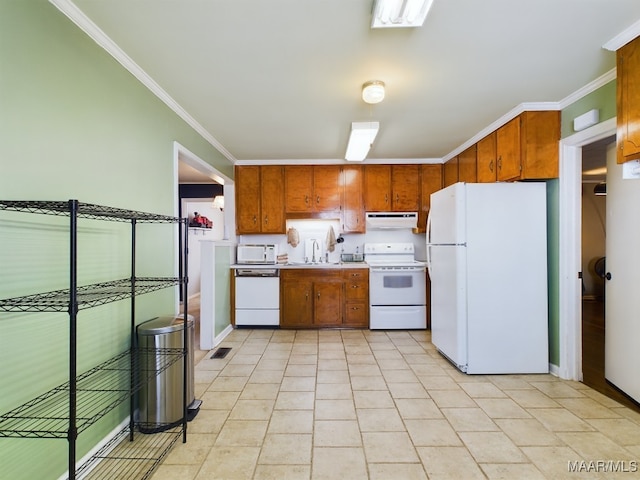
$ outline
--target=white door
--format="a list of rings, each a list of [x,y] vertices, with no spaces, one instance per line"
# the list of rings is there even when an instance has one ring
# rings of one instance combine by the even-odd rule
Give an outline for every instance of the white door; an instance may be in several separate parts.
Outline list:
[[[623,167],[617,164],[615,144],[611,144],[607,150],[607,158],[606,253],[606,270],[612,277],[606,281],[605,292],[606,297],[605,314],[605,378],[637,401],[640,401],[640,376],[637,369],[640,364],[640,297],[637,292],[640,281],[640,215],[638,209],[640,205],[640,179],[623,179]]]

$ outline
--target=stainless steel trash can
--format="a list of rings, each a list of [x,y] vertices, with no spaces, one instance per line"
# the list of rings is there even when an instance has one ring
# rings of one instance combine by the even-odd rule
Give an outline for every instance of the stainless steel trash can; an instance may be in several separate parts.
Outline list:
[[[144,433],[154,433],[171,428],[181,423],[183,418],[183,389],[184,367],[183,361],[187,361],[187,396],[188,420],[194,417],[201,403],[194,397],[194,352],[195,336],[194,319],[190,314],[187,319],[187,356],[174,363],[165,370],[161,371],[164,360],[162,350],[156,349],[182,349],[184,344],[184,317],[169,316],[157,317],[137,326],[137,338],[140,355],[139,364],[144,376],[148,374],[152,377],[143,384],[138,396],[138,414],[139,430]]]

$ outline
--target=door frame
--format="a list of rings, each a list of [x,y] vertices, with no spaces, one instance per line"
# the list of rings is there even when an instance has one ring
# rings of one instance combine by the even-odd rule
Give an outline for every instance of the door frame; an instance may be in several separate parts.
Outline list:
[[[559,186],[559,335],[560,359],[557,373],[560,378],[582,381],[582,283],[577,273],[582,271],[581,262],[582,238],[581,228],[582,200],[582,147],[616,134],[616,117],[560,140]]]

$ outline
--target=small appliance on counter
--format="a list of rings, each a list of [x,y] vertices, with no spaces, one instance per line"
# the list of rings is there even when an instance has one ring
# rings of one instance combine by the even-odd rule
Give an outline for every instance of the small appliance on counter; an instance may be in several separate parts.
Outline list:
[[[278,246],[274,244],[239,244],[237,247],[237,264],[243,265],[262,264],[276,264],[278,255]]]

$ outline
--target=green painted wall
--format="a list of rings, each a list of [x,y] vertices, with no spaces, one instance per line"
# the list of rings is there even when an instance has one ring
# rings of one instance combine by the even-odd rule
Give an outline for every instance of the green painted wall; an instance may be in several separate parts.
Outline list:
[[[560,361],[559,348],[560,343],[559,334],[559,324],[560,320],[559,315],[559,182],[557,179],[547,180],[547,241],[548,263],[548,312],[549,334],[549,362],[554,365],[558,366]]]
[[[576,133],[573,127],[573,119],[593,109],[599,110],[599,121],[602,122],[610,119],[616,117],[616,81],[613,80],[589,94],[562,110],[561,115],[561,137],[564,138]]]
[[[166,214],[174,214],[173,141],[177,141],[229,177],[233,177],[232,164],[46,0],[1,0],[0,5],[0,144],[4,146],[0,163],[0,199],[65,200],[73,197],[85,202]],[[68,318],[66,314],[0,313],[0,412],[4,412],[67,380]],[[68,286],[68,225],[65,218],[0,212],[0,299]],[[130,276],[130,226],[88,220],[80,222],[79,267],[80,285]],[[79,312],[79,370],[87,369],[129,345],[129,302],[120,302]],[[15,479],[56,479],[67,470],[67,440],[0,439],[0,444],[1,477]],[[146,225],[138,227],[138,275],[170,275],[174,273],[176,245],[173,227],[159,225]],[[169,289],[139,297],[136,302],[138,323],[158,315],[174,314],[176,291]],[[78,459],[128,415],[128,407],[118,409],[79,436]]]

